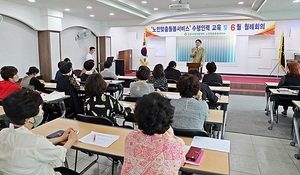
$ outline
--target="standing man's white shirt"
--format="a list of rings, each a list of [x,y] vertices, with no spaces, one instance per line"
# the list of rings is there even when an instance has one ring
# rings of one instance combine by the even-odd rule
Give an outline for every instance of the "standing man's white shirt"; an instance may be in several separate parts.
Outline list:
[[[91,60],[95,61],[95,47],[91,47],[90,46],[89,51],[86,57],[86,62],[87,60]]]
[[[94,60],[95,62],[94,55],[95,54],[88,53],[86,57],[86,61],[89,60]]]

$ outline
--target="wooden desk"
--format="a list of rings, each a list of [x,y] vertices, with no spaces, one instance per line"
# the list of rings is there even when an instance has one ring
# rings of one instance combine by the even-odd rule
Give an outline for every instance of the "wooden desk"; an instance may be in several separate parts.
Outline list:
[[[297,93],[293,93],[289,91],[286,92],[278,91],[278,89],[269,89],[270,93],[270,96],[269,96],[267,104],[268,104],[268,108],[270,115],[270,122],[269,120],[270,126],[268,128],[269,130],[273,130],[272,129],[274,125],[274,119],[273,110],[275,109],[273,109],[275,105],[274,104],[275,101],[271,100],[272,96],[274,96],[274,98],[279,95],[294,96],[295,96],[295,100],[297,98],[298,92]]]
[[[117,76],[118,78],[118,80],[124,80],[123,84],[122,82],[123,87],[129,88],[130,87],[130,83],[136,81],[137,77],[136,79],[136,76]]]
[[[265,82],[266,87],[265,88],[266,105],[265,110],[266,111],[265,114],[268,115],[270,111],[269,109],[268,102],[270,97],[270,93],[269,89],[272,88],[276,88],[278,85],[278,83],[270,82]]]
[[[230,90],[230,87],[228,86],[209,86],[212,91],[214,92],[227,93],[229,94]],[[172,89],[176,89],[176,84],[174,83],[168,83],[168,88]]]
[[[225,122],[224,117],[225,117],[224,112],[223,110],[216,110],[210,109],[209,112],[209,116],[207,120],[204,122],[210,124],[214,124],[220,126],[221,136],[218,133],[218,138],[223,138],[221,137],[225,134],[222,133],[226,131],[222,129],[225,127],[224,122]],[[130,107],[133,112],[135,107],[135,102],[121,101],[118,102],[124,107]]]
[[[101,125],[101,126],[94,124],[87,123],[81,122],[74,120],[68,119],[58,118],[40,126],[32,130],[35,133],[41,135],[46,136],[56,131],[61,129],[65,130],[69,127],[73,128],[80,131],[79,138],[83,137],[92,131],[104,133],[111,134],[119,135],[120,137],[117,141],[107,148],[102,147],[94,145],[91,145],[79,142],[74,143],[73,147],[74,149],[83,150],[106,156],[112,157],[118,159],[123,159],[124,155],[125,147],[125,137],[133,130],[117,127],[113,127]],[[193,173],[198,173],[221,174],[229,174],[229,153],[221,152],[210,150],[205,149],[205,154],[199,166],[185,164],[181,169],[182,170]],[[183,138],[187,146],[191,144],[192,138]]]
[[[132,80],[136,79],[136,76],[117,76],[118,78],[118,80]]]
[[[230,87],[226,86],[209,86],[210,88],[213,92],[228,93],[228,95],[230,91]]]
[[[46,82],[43,84],[45,84],[44,88],[55,89],[56,89],[56,83],[52,83]]]

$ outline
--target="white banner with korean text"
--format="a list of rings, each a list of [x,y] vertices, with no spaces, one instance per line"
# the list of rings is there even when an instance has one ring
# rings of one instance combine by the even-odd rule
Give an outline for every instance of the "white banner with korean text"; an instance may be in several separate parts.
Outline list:
[[[211,22],[205,22],[183,23],[176,23],[154,24],[146,27],[146,37],[155,37],[178,36],[216,36],[239,35],[275,35],[275,21],[268,21],[248,20],[246,21],[233,21]]]

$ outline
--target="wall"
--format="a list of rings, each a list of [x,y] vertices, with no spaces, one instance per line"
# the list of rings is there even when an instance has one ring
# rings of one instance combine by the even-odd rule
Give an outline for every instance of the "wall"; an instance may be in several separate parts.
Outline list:
[[[89,47],[94,46],[96,46],[96,38],[94,34],[91,34],[88,38],[82,39],[75,41],[75,36],[84,29],[80,27],[72,27],[66,29],[61,32],[61,50],[62,60],[67,57],[70,58],[72,63],[73,63],[73,69],[81,69],[83,68],[83,64],[85,60],[86,56],[89,51]]]
[[[8,65],[12,65],[16,67],[19,71],[19,76],[24,77],[30,66],[34,66],[39,67],[38,51],[38,47],[37,32],[32,29],[26,25],[14,19],[4,16],[3,22],[0,25],[0,66]]]
[[[300,51],[300,45],[296,43],[300,35],[300,20],[292,20],[288,21],[280,21],[276,22],[276,27],[275,36],[237,36],[236,43],[236,63],[232,64],[228,63],[217,63],[218,67],[218,72],[222,73],[243,74],[252,74],[269,75],[277,63],[279,43],[281,33],[285,32],[285,49],[286,59],[293,59],[293,54]],[[129,49],[133,49],[133,69],[139,66],[140,50],[142,46],[144,31],[144,27],[116,27],[110,29],[109,34],[112,38],[112,46],[113,54],[117,55],[119,50]],[[162,64],[166,67],[169,61],[176,59],[176,37],[166,37],[165,40],[160,40],[160,45],[164,43],[166,49],[164,55],[157,55],[158,51],[154,50],[158,47],[152,45],[158,45],[157,40],[147,39],[149,60],[151,69],[158,63]],[[187,72],[186,63],[178,62],[177,68],[182,71]],[[281,75],[285,73],[280,70],[275,69],[272,75],[280,74]],[[203,47],[205,48],[205,43],[203,43]]]

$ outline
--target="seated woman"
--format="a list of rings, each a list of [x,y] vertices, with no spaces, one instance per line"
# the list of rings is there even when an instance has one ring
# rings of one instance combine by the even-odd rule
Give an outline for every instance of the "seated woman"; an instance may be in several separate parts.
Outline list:
[[[176,69],[176,62],[174,61],[170,61],[167,67],[164,71],[165,73],[165,77],[168,79],[176,80],[177,81],[181,75],[181,72],[180,71]]]
[[[85,82],[89,75],[93,74],[94,68],[94,61],[88,60],[86,61],[85,62],[83,66],[86,71],[82,74],[80,78],[81,80],[81,82]]]
[[[72,63],[68,62],[68,63],[63,64],[60,69],[60,71],[62,74],[62,76],[58,79],[56,88],[58,91],[65,92],[66,95],[70,95],[70,98],[68,98],[64,100],[67,108],[71,108],[71,113],[69,117],[71,118],[75,117],[78,114],[83,114],[84,112],[83,107],[83,103],[82,99],[79,98],[78,93],[80,89],[80,85],[72,75]],[[72,116],[73,113],[75,116]]]
[[[148,83],[152,83],[153,84],[155,89],[158,89],[164,91],[168,91],[168,86],[167,79],[165,77],[164,68],[163,70],[163,65],[161,64],[157,64],[154,68],[152,74],[154,76],[150,76],[148,82]]]
[[[0,82],[0,100],[2,100],[12,92],[16,90],[21,88],[22,87],[18,84],[16,83],[19,81],[18,70],[13,66],[5,66],[1,68],[1,76],[3,80],[1,81]]]
[[[287,75],[283,76],[278,84],[278,88],[285,86],[299,86],[300,88],[300,66],[298,62],[294,61],[293,62],[289,62],[287,65],[288,70],[287,71]],[[282,113],[283,116],[286,116],[287,114],[288,105],[284,105],[283,108],[284,109]]]
[[[208,99],[209,102],[213,104],[216,103],[221,96],[220,95],[216,93],[216,94],[213,93],[208,85],[204,83],[200,83],[200,90],[202,93],[202,99],[204,100]],[[197,70],[190,70],[188,73],[193,75],[197,77],[201,82],[201,77],[202,79],[200,72]]]
[[[12,123],[9,127],[0,131],[0,136],[1,140],[0,145],[0,174],[29,175],[45,174],[50,175],[55,175],[55,167],[60,167],[65,160],[67,152],[73,144],[73,143],[77,141],[78,137],[77,133],[71,128],[69,128],[64,132],[62,136],[48,140],[43,136],[35,134],[31,131],[32,127],[37,125],[42,121],[37,116],[40,111],[40,106],[43,102],[40,94],[31,90],[21,89],[13,92],[3,100],[3,105],[5,113],[10,119]],[[61,167],[58,169],[68,171],[65,173],[71,175],[77,173]],[[55,146],[55,144],[66,141],[63,146]]]
[[[65,61],[61,61],[57,63],[59,64],[57,65],[59,70],[57,71],[54,79],[56,82],[62,75],[62,73],[60,71],[61,66],[66,63]]]
[[[204,83],[213,84],[211,85],[215,84],[218,85],[218,84],[222,85],[223,83],[222,78],[219,74],[215,73],[215,72],[217,68],[215,63],[214,62],[210,62],[206,64],[207,74],[204,75],[202,82]]]
[[[45,85],[43,80],[40,81],[40,80],[36,78],[36,76],[39,72],[39,69],[33,66],[31,67],[30,67],[27,73],[26,72],[27,76],[25,76],[22,80],[20,84],[23,88],[27,88],[28,89],[42,91]]]
[[[148,94],[152,92],[154,92],[154,86],[151,84],[147,83],[147,81],[150,76],[150,70],[148,67],[144,66],[140,66],[136,73],[137,81],[135,82],[130,83],[130,96],[135,97],[142,97],[143,95]]]
[[[115,125],[117,125],[115,119],[113,115],[114,113],[123,114],[126,118],[127,114],[127,113],[125,109],[115,98],[110,95],[104,93],[108,85],[100,73],[97,73],[90,75],[87,79],[85,86],[86,98],[85,102],[86,104],[86,114],[88,115],[97,116],[101,116],[109,118]]]
[[[207,120],[209,114],[208,113],[208,104],[203,100],[201,100],[201,93],[199,90],[199,80],[196,76],[189,74],[183,74],[179,79],[176,85],[177,90],[180,92],[181,99],[173,99],[171,100],[171,104],[175,107],[174,122],[172,126],[175,128],[182,129],[201,129],[203,130],[204,121]]]
[[[134,113],[138,126],[139,131],[133,131],[127,135],[125,142],[125,148],[124,163],[122,167],[121,175],[135,174],[146,175],[156,175],[160,174],[169,175],[177,175],[180,168],[184,164],[185,156],[184,148],[185,144],[182,139],[175,136],[171,127],[173,119],[174,109],[171,105],[168,99],[164,98],[158,93],[152,93],[143,96],[136,104]],[[137,152],[138,149],[142,152]]]

